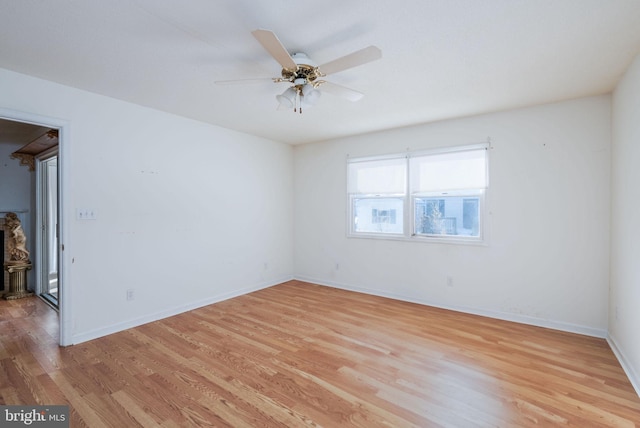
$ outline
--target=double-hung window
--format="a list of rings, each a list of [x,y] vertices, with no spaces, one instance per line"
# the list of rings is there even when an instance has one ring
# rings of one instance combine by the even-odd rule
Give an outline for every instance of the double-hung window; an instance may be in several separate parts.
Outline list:
[[[362,158],[349,161],[348,170],[348,191],[350,196],[351,216],[350,233],[357,235],[375,234],[403,236],[405,229],[405,202],[407,194],[407,156],[397,156],[395,157],[373,158]]]
[[[469,146],[460,148],[413,154],[409,160],[411,197],[413,236],[437,238],[453,238],[471,240],[482,240],[484,196],[487,186],[487,150],[485,146]]]
[[[396,238],[479,242],[483,240],[484,220],[484,199],[488,183],[488,171],[487,144],[410,153],[388,157],[348,159],[348,180],[350,236],[389,237]]]

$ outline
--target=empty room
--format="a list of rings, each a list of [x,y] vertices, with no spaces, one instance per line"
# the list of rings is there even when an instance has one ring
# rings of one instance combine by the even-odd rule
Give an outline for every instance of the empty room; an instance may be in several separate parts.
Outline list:
[[[0,0],[0,254],[3,264],[0,287],[0,426],[113,427],[627,427],[640,426],[640,248],[638,237],[640,163],[640,2],[633,0],[439,0],[289,2],[285,0],[81,1]]]

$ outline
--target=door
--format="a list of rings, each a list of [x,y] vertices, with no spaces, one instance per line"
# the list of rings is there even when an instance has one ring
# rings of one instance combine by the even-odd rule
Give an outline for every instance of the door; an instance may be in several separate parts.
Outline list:
[[[58,162],[57,151],[44,158],[40,158],[39,167],[40,186],[39,199],[39,220],[40,242],[38,254],[39,268],[38,288],[40,295],[57,309],[60,290],[58,279]]]

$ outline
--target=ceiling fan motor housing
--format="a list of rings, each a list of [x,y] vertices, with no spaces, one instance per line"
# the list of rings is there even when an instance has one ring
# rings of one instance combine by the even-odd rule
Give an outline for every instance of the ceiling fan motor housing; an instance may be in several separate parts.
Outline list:
[[[283,67],[281,74],[284,80],[290,81],[295,84],[300,84],[308,83],[313,85],[317,79],[323,76],[321,72],[318,69],[317,65],[304,53],[295,53],[290,56],[297,65],[297,70],[290,70]],[[298,79],[304,79],[303,83]]]

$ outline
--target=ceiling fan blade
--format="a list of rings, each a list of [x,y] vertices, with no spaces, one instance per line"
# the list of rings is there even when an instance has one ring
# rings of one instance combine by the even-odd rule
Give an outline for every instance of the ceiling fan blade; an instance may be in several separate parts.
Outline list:
[[[252,32],[253,36],[260,42],[263,47],[283,68],[294,71],[297,69],[297,65],[293,60],[290,55],[275,34],[268,30],[259,29]]]
[[[375,46],[370,46],[357,51],[319,66],[318,68],[324,75],[328,75],[361,65],[370,62],[380,59],[382,56],[381,50]]]
[[[320,88],[322,92],[326,92],[343,98],[354,102],[359,100],[365,95],[360,92],[334,83],[328,82],[323,82]]]
[[[226,80],[216,81],[213,83],[220,85],[224,85],[247,84],[252,84],[259,83],[274,82],[274,78],[251,78],[247,79]]]

